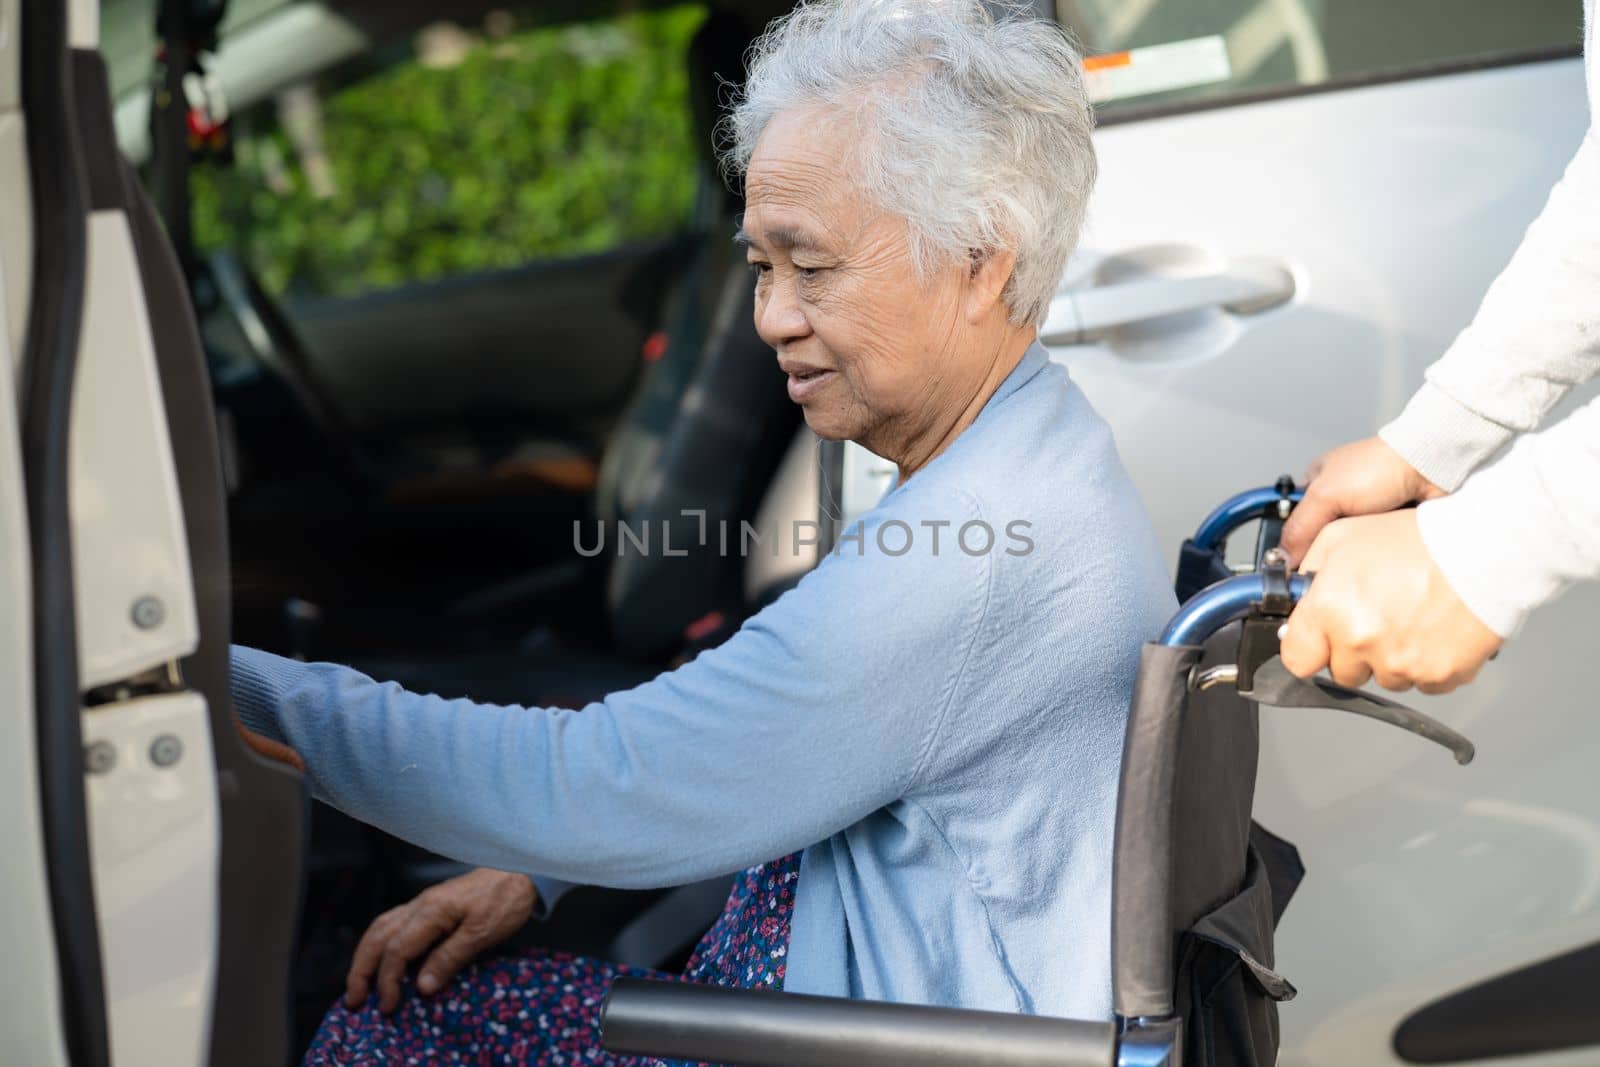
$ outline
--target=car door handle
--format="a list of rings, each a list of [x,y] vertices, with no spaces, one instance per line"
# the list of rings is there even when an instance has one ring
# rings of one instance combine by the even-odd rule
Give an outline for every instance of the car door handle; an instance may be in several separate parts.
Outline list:
[[[1155,278],[1104,285],[1062,293],[1054,299],[1039,339],[1047,345],[1070,345],[1102,341],[1118,328],[1200,310],[1216,309],[1235,314],[1253,314],[1286,303],[1295,294],[1295,279],[1290,269],[1270,259],[1241,259],[1229,263],[1226,269],[1215,274],[1183,278]]]

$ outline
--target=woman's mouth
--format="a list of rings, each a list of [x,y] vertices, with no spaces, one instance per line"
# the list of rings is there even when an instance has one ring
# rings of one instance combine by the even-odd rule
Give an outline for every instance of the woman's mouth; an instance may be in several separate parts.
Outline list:
[[[792,355],[780,352],[778,360],[779,367],[787,376],[787,393],[792,402],[803,405],[828,385],[837,373],[834,369],[809,363]]]
[[[796,367],[788,373],[787,390],[789,397],[793,402],[802,404],[822,388],[833,378],[836,372],[828,369],[804,367]]]

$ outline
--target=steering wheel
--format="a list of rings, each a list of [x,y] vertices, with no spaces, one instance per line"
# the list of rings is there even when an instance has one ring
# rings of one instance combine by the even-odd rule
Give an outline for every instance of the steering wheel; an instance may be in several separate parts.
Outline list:
[[[325,442],[336,465],[349,480],[358,485],[370,485],[377,481],[375,464],[318,377],[304,341],[287,316],[243,263],[227,251],[210,254],[205,264],[223,312],[230,316],[247,344],[248,356],[283,386]]]

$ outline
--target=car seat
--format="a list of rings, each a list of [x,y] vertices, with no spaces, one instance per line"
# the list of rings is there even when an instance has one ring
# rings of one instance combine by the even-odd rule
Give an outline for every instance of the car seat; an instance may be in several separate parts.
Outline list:
[[[690,81],[704,181],[697,216],[703,233],[665,317],[661,355],[650,362],[602,458],[595,502],[596,519],[607,531],[605,598],[611,648],[581,648],[541,632],[519,647],[428,661],[377,659],[358,664],[372,674],[439,695],[522,703],[582,703],[647,680],[692,639],[694,624],[709,619],[708,629],[727,631],[748,613],[740,556],[720,551],[717,530],[751,520],[800,424],[800,412],[787,398],[784,375],[753,327],[753,284],[741,249],[732,241],[741,198],[718,179],[713,144],[724,84],[740,78],[749,29],[736,15],[713,12],[702,24],[689,48]],[[653,551],[639,552],[619,537],[618,523],[648,534]],[[539,568],[504,583],[507,588],[539,588]],[[478,594],[481,599],[496,600],[493,589]]]

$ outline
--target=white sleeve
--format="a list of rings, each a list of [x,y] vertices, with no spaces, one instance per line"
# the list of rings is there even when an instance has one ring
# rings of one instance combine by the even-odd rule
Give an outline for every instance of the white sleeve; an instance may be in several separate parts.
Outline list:
[[[1600,578],[1600,399],[1596,399],[1545,431],[1522,438],[1504,459],[1472,476],[1457,493],[1421,505],[1417,519],[1425,545],[1458,596],[1491,629],[1503,637],[1512,637],[1529,613],[1575,581]]]
[[[1600,372],[1600,134],[1593,125],[1512,259],[1488,291],[1474,319],[1442,357],[1426,370],[1426,381],[1399,417],[1381,430],[1379,435],[1429,480],[1449,491],[1460,486],[1468,474],[1517,434],[1532,431],[1569,389]],[[1588,60],[1591,111],[1600,110],[1593,100],[1600,91],[1596,74],[1595,16],[1590,12]]]

